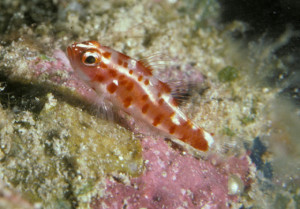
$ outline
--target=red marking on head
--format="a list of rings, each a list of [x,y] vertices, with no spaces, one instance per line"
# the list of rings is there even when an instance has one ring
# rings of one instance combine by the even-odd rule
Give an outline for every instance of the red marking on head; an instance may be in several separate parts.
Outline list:
[[[149,80],[147,78],[144,82],[145,85],[148,85],[149,84]]]
[[[123,65],[126,69],[128,67],[128,63],[126,62],[124,62]]]
[[[111,53],[109,52],[105,52],[101,54],[104,55],[102,56],[108,59],[111,57]]]
[[[163,92],[167,93],[171,93],[171,89],[168,84],[167,84],[163,82],[159,81],[159,83],[163,91]]]
[[[146,113],[147,112],[149,108],[149,104],[145,104],[142,108],[142,113]]]
[[[131,105],[132,99],[131,97],[126,97],[123,102],[125,108],[127,108]]]
[[[145,94],[145,95],[142,96],[142,100],[145,101],[147,100],[149,96]]]
[[[129,70],[129,74],[133,75],[131,74],[133,74],[133,70]]]
[[[93,81],[102,82],[106,79],[105,78],[104,76],[100,74],[96,74],[94,78],[93,77]]]
[[[112,77],[116,77],[118,73],[117,72],[116,70],[111,69],[110,68],[109,73]]]
[[[143,76],[140,75],[138,78],[138,81],[142,81],[143,77]]]
[[[159,99],[158,104],[161,105],[164,103],[164,99],[160,98],[162,99]]]
[[[170,134],[174,134],[176,129],[176,125],[174,125],[170,127],[169,132]]]
[[[118,86],[116,84],[112,83],[111,83],[107,86],[107,91],[108,89],[109,93],[113,94],[117,89]]]
[[[126,89],[129,91],[131,91],[133,89],[134,85],[134,83],[133,82],[129,82]]]
[[[164,116],[160,114],[156,116],[153,121],[152,125],[155,126],[159,125],[160,124],[163,117]]]
[[[103,69],[107,69],[107,65],[105,63],[101,62],[100,63],[100,67]]]

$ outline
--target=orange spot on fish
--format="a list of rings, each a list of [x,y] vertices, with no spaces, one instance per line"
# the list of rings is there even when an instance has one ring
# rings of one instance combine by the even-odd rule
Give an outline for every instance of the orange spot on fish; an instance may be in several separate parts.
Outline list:
[[[128,67],[128,63],[126,62],[124,62],[123,65],[126,69]]]
[[[133,75],[131,74],[133,74],[133,70],[129,70],[129,74]]]
[[[127,81],[128,80],[121,80],[120,79],[119,84],[123,86],[126,85]]]
[[[116,91],[118,86],[116,84],[112,83],[110,83],[107,87],[108,92],[112,94]]]
[[[142,113],[144,113],[144,114],[148,111],[149,107],[149,104],[145,104],[142,108]]]
[[[140,75],[138,78],[138,81],[142,81],[143,77],[143,76]]]
[[[112,69],[111,70],[110,68],[109,73],[112,77],[116,77],[117,75],[117,71]]]
[[[135,83],[131,82],[128,84],[126,89],[129,91],[131,91],[133,89],[134,85],[134,84]]]
[[[142,100],[145,101],[147,100],[149,96],[145,94],[145,95],[142,96]]]
[[[127,108],[131,105],[132,99],[131,97],[126,97],[123,102],[125,108]]]
[[[161,122],[163,116],[160,114],[156,116],[153,121],[152,125],[155,126],[159,125]]]
[[[122,74],[119,76],[120,81],[121,80],[122,80],[126,78],[126,76]]]
[[[124,62],[120,59],[118,59],[118,65],[122,65],[123,63]]]
[[[148,85],[149,84],[149,80],[147,78],[144,82],[145,85]]]
[[[102,82],[106,79],[105,78],[103,75],[98,74],[97,73],[93,79],[93,81]]]

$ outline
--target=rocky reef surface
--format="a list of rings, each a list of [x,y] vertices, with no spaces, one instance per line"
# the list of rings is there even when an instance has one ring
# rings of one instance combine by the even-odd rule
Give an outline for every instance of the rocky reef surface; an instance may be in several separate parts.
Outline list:
[[[275,48],[286,43],[292,32],[288,29],[279,39],[270,41],[262,39],[248,44],[233,37],[246,31],[248,26],[242,22],[234,21],[224,24],[219,23],[221,8],[217,1],[105,1],[93,0],[89,1],[53,0],[40,1],[4,0],[0,2],[0,172],[0,205],[6,208],[268,208],[297,208],[299,204],[299,150],[298,135],[299,115],[290,112],[300,112],[285,99],[278,96],[283,86],[272,86],[264,81],[276,70],[284,73],[287,68],[286,57],[278,57],[273,53]],[[155,69],[155,75],[166,82],[178,80],[187,84],[197,84],[183,105],[182,110],[200,126],[214,134],[215,146],[207,153],[200,153],[184,145],[179,145],[155,133],[140,134],[133,117],[97,105],[97,95],[78,79],[71,68],[64,52],[69,44],[86,40],[97,40],[102,43],[137,59],[147,58]]]

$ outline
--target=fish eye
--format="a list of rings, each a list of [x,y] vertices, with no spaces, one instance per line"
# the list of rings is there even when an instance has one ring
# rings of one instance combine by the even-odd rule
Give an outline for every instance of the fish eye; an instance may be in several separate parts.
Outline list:
[[[82,61],[85,65],[89,66],[93,66],[97,65],[100,61],[101,60],[100,53],[96,51],[86,51],[82,56]]]
[[[91,56],[89,56],[85,58],[85,63],[88,64],[94,64],[96,62],[96,58],[95,57],[90,55]]]

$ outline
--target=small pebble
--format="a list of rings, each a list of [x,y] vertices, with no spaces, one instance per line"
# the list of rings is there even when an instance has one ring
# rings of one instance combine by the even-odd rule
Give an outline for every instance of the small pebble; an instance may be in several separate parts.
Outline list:
[[[244,189],[244,184],[242,180],[237,176],[235,175],[231,175],[230,177],[229,175],[228,184],[228,194],[232,195],[236,195],[242,193]]]

